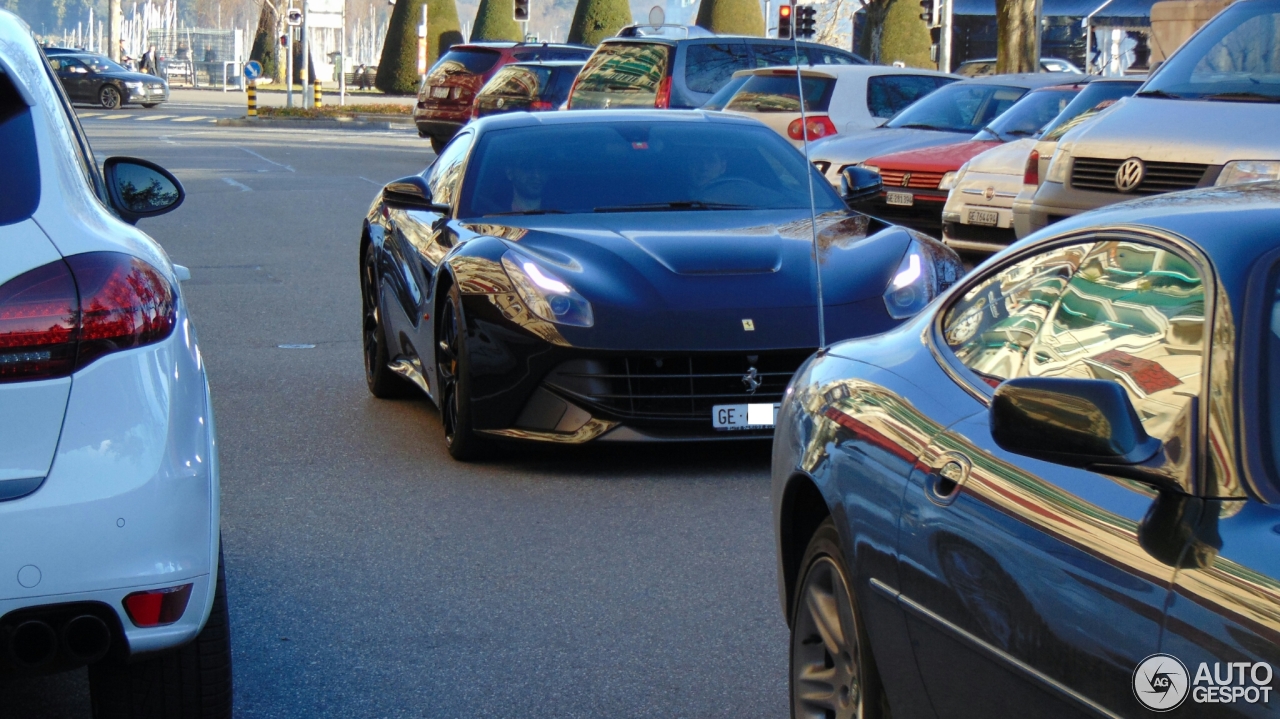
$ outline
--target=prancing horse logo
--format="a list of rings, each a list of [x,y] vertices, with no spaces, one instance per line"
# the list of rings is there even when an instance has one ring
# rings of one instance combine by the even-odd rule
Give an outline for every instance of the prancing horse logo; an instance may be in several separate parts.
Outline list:
[[[748,394],[755,394],[762,384],[758,371],[755,367],[750,367],[747,372],[743,376],[741,380],[745,387]]]

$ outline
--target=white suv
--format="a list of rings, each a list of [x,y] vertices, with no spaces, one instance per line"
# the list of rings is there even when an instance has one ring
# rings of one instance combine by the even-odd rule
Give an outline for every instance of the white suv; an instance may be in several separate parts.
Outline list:
[[[88,665],[94,717],[229,717],[231,713],[230,635],[220,555],[219,486],[214,427],[203,363],[178,283],[185,275],[157,243],[131,225],[139,219],[172,210],[184,199],[180,183],[170,174],[145,161],[112,157],[100,172],[65,95],[24,22],[0,10],[0,265],[0,674],[42,673]]]

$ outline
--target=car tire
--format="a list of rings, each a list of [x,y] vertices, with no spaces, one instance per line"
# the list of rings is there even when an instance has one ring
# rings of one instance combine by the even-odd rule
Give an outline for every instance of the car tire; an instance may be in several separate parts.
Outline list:
[[[889,717],[887,701],[878,675],[863,621],[853,591],[853,578],[843,554],[833,520],[829,516],[816,530],[805,553],[792,604],[789,683],[792,719],[806,719],[810,717],[835,717],[839,719],[869,719]]]
[[[365,372],[368,389],[373,396],[382,399],[395,399],[409,396],[414,386],[410,382],[390,369],[390,358],[380,304],[380,297],[377,264],[377,249],[371,242],[366,248],[362,261],[361,274],[362,316],[362,344]]]
[[[436,357],[438,401],[447,449],[454,460],[465,461],[476,459],[482,453],[483,441],[473,429],[472,417],[469,356],[466,350],[466,332],[459,288],[455,282],[450,288],[448,297],[438,316],[436,335]]]
[[[112,85],[108,84],[101,87],[98,94],[99,103],[102,108],[110,110],[118,109],[122,103],[122,97],[119,89]]]
[[[430,138],[430,142],[433,150],[438,156],[448,143],[448,140],[433,135]]]
[[[182,647],[151,657],[132,662],[109,658],[89,666],[89,680],[93,718],[99,719],[228,719],[232,716],[233,692],[231,642],[224,564],[220,549],[213,607],[207,622],[195,640]]]
[[[151,109],[156,107],[160,103],[144,103],[143,102],[142,107],[146,109]]]

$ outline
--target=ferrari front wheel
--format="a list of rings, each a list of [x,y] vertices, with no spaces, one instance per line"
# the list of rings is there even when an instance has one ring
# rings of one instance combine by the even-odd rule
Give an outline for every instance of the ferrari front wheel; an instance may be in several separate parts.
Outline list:
[[[480,454],[482,441],[473,428],[472,421],[470,368],[466,347],[466,331],[462,310],[460,293],[456,284],[451,287],[437,324],[436,366],[438,395],[446,446],[451,456],[456,460],[465,461],[477,458]]]
[[[410,394],[412,386],[408,381],[391,370],[389,350],[380,305],[379,278],[377,264],[377,249],[370,243],[366,248],[361,265],[362,315],[362,346],[365,372],[368,389],[375,397],[386,399],[402,398]]]

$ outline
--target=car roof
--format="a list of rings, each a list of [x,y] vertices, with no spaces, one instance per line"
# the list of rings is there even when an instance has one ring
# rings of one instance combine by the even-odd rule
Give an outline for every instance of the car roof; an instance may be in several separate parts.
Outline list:
[[[567,67],[579,67],[585,64],[585,60],[534,60],[532,61],[522,61],[514,63],[510,63],[507,67],[546,67],[550,68]]]
[[[448,48],[449,51],[457,50],[476,49],[500,50],[520,47],[539,48],[544,47],[562,49],[569,49],[591,51],[590,46],[564,43],[531,43],[508,41],[486,41],[482,42],[472,42],[457,44]]]
[[[877,65],[849,65],[808,64],[799,66],[802,74],[823,75],[830,77],[861,76],[900,74],[925,75],[961,79],[959,76],[935,70],[918,68]],[[771,74],[778,70],[795,71],[796,65],[781,65],[735,71],[734,76]]]
[[[628,122],[704,122],[762,126],[758,121],[744,116],[698,110],[672,110],[629,109],[625,110],[577,110],[558,112],[528,113],[512,113],[490,116],[474,121],[469,125],[481,133],[491,131],[521,127]]]
[[[653,35],[638,36],[616,36],[605,39],[600,44],[648,43],[663,44],[673,47],[683,43],[700,42],[711,42],[729,40],[776,44],[780,42],[791,42],[775,38],[747,35],[717,34],[693,35],[687,38],[677,38]],[[842,48],[810,41],[801,40],[797,42],[800,46],[821,48],[847,55],[859,57],[850,51]]]
[[[956,83],[958,85],[998,85],[1020,87],[1028,90],[1056,85],[1088,82],[1089,76],[1066,73],[1024,73],[1020,74],[1003,74],[966,78]]]

